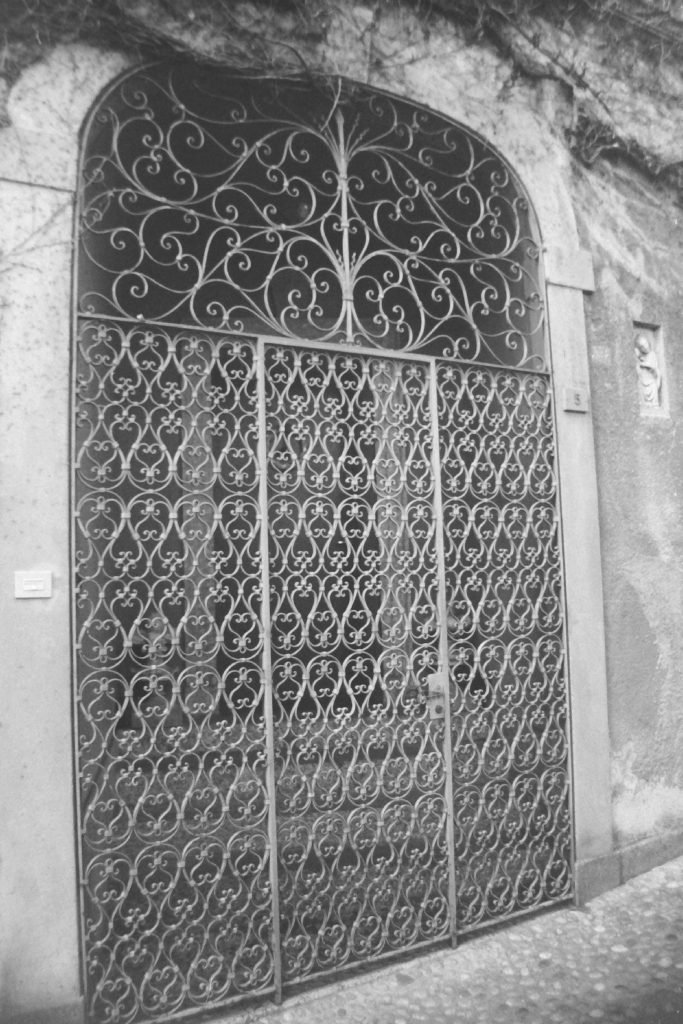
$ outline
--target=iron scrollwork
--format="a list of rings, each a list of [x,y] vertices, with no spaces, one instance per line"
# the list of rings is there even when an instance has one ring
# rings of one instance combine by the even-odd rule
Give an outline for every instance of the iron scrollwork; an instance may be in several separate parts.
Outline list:
[[[273,985],[272,900],[269,877],[264,699],[257,464],[256,460],[257,400],[253,347],[248,341],[85,320],[79,335],[77,369],[75,549],[78,676],[77,694],[83,886],[90,1016],[100,1021],[122,1022],[170,1013],[181,1007],[210,1005]]]
[[[571,822],[569,784],[568,713],[565,684],[562,589],[550,383],[546,376],[438,363],[440,437],[448,619],[458,929],[463,933],[505,917],[571,896]]]
[[[83,163],[75,397],[75,579],[77,743],[85,969],[91,1019],[120,1024],[209,1008],[434,941],[566,898],[571,892],[571,833],[557,484],[536,230],[521,189],[503,161],[475,134],[413,104],[346,81],[264,81],[179,64],[136,70],[114,86],[90,120]],[[443,671],[447,647],[449,676],[446,720],[429,712],[430,681]]]
[[[438,660],[436,531],[428,366],[397,360],[269,347],[265,358],[268,388],[270,560],[280,902],[284,977],[295,980],[448,936],[449,921],[443,723],[430,723],[427,714],[427,680]]]
[[[543,307],[539,289],[539,251],[530,210],[508,167],[477,136],[416,105],[349,82],[255,81],[182,65],[135,72],[101,106],[91,128],[83,184],[81,247],[81,310],[85,313],[134,317],[300,339],[370,345],[538,369],[545,365]]]

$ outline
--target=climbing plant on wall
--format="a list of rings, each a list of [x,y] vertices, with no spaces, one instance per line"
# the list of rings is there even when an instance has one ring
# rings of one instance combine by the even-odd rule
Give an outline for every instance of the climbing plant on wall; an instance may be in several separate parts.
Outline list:
[[[610,86],[618,81],[627,91],[646,91],[663,112],[681,98],[670,88],[671,76],[683,78],[683,9],[677,0],[370,0],[364,7],[325,0],[254,0],[240,5],[224,0],[22,0],[5,0],[0,28],[0,119],[2,115],[2,78],[9,87],[26,68],[59,44],[85,43],[125,51],[133,60],[196,55],[227,68],[298,74],[322,70],[315,66],[334,17],[357,18],[368,49],[368,79],[397,57],[394,50],[389,57],[382,47],[382,19],[411,18],[422,24],[425,37],[438,32],[440,18],[459,28],[465,43],[489,46],[510,63],[511,79],[554,79],[566,87],[574,114],[566,139],[572,153],[588,166],[599,159],[625,159],[656,182],[673,185],[680,196],[683,191],[683,162],[659,152],[611,107]],[[585,56],[591,43],[600,63],[597,69]],[[632,78],[637,66],[640,78]]]

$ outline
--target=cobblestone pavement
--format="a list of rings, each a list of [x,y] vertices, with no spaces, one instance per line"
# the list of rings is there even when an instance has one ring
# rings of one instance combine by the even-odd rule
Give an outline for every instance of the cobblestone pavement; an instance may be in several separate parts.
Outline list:
[[[269,1004],[221,1017],[217,1024],[579,1024],[635,1022],[639,1024],[683,1024],[683,858],[679,858],[631,881],[580,908],[561,908],[464,941],[456,950],[444,949],[287,998],[279,1008]]]

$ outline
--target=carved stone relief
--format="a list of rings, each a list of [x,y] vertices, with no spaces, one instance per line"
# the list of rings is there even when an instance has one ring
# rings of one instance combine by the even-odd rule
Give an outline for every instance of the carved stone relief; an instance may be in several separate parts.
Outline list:
[[[633,342],[640,415],[667,415],[665,396],[664,367],[661,333],[659,328],[635,323],[634,328]]]

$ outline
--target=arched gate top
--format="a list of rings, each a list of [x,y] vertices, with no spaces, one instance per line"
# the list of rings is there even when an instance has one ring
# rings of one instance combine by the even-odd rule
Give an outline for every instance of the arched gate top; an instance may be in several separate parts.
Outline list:
[[[85,132],[80,208],[79,311],[85,314],[376,347],[534,370],[547,368],[538,233],[524,190],[501,156],[472,131],[431,110],[344,79],[266,80],[183,63],[154,65],[129,72],[99,101]]]

